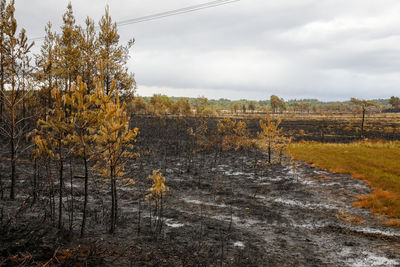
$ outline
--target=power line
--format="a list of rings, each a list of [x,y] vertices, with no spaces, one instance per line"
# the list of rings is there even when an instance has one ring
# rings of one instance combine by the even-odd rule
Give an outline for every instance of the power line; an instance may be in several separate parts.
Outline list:
[[[116,22],[117,26],[122,26],[139,23],[163,18],[187,13],[205,9],[216,7],[236,2],[241,1],[239,0],[218,0],[216,1],[212,1],[201,4],[189,6],[187,7],[176,9],[145,16],[135,18]],[[37,37],[35,38],[28,39],[31,41],[42,40],[46,37]]]
[[[224,5],[231,3],[241,1],[239,0],[220,0],[218,1],[213,1],[202,4],[173,10],[159,13],[147,16],[136,18],[118,22],[117,24],[118,26],[122,26],[152,20],[158,19],[170,16],[177,15],[181,14],[195,11],[205,9],[219,6]]]

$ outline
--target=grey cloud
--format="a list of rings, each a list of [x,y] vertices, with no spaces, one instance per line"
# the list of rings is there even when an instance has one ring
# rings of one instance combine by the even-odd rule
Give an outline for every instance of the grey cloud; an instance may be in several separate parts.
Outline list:
[[[154,93],[177,94],[188,96],[204,95],[211,98],[243,98],[264,99],[275,93],[285,98],[300,98],[309,97],[327,100],[347,99],[351,97],[368,98],[382,98],[397,94],[400,82],[400,3],[395,0],[323,0],[286,0],[282,1],[242,0],[228,5],[122,27],[119,30],[123,43],[135,36],[136,43],[131,52],[130,69],[135,73],[139,88],[138,93],[146,95]],[[109,4],[113,20],[118,21],[205,2],[200,0],[143,1],[139,0],[130,1],[112,0],[106,1],[88,0],[72,2],[77,21],[81,23],[87,15],[98,21],[104,11],[105,4]],[[35,37],[43,35],[45,25],[50,19],[57,30],[68,1],[40,0],[27,4],[17,0],[17,17],[20,25],[27,28],[29,36]]]

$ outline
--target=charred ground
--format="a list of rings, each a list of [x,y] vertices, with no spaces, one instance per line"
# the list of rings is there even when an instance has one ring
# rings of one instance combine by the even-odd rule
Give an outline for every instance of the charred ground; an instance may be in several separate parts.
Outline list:
[[[214,151],[207,151],[196,147],[193,138],[186,130],[199,126],[199,118],[162,118],[142,116],[133,118],[133,124],[141,130],[136,147],[141,156],[127,165],[127,176],[135,178],[136,185],[129,185],[119,182],[118,188],[119,210],[117,230],[113,235],[108,234],[109,207],[111,199],[109,195],[109,181],[90,175],[87,234],[85,238],[78,238],[83,202],[83,168],[77,160],[72,159],[64,165],[70,176],[65,183],[64,228],[58,231],[50,210],[48,178],[44,164],[39,170],[40,196],[34,204],[31,195],[33,168],[28,153],[19,156],[18,167],[17,199],[13,201],[4,198],[0,203],[1,228],[0,263],[4,265],[34,265],[38,264],[73,266],[85,265],[126,266],[160,265],[209,266],[225,265],[232,266],[378,266],[385,265],[394,266],[400,264],[400,232],[394,228],[381,226],[382,218],[370,214],[368,210],[353,208],[351,204],[357,196],[369,193],[369,189],[361,180],[353,179],[348,175],[330,173],[299,163],[295,169],[286,157],[281,164],[264,165],[266,155],[260,150],[220,152],[216,158]],[[156,168],[166,176],[166,183],[170,189],[166,194],[160,234],[150,226],[150,210],[148,202],[143,200],[150,185],[146,177]],[[304,127],[304,122],[284,120],[281,124],[287,129],[302,129],[317,140],[321,137],[313,126]],[[7,192],[9,172],[7,158],[2,157],[1,169],[4,192]],[[342,126],[338,125],[337,132],[330,130],[338,141],[351,138],[341,132]],[[257,130],[258,119],[248,119],[247,124],[253,136]],[[216,127],[217,119],[207,118],[208,129]],[[58,187],[54,180],[55,194]]]

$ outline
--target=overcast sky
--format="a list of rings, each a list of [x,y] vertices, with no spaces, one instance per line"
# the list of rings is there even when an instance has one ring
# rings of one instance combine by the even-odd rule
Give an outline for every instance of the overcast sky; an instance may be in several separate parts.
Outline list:
[[[129,70],[135,73],[139,95],[146,96],[156,93],[179,96],[238,99],[268,99],[272,93],[286,99],[317,98],[321,100],[346,100],[351,97],[366,98],[387,98],[393,95],[400,96],[400,0],[283,0],[277,1],[255,0],[242,0],[231,4],[151,21],[119,27],[119,32],[123,43],[134,37],[136,42],[130,53]],[[108,3],[113,21],[119,21],[207,2],[211,0],[79,0],[71,0],[77,23],[82,23],[87,15],[98,21],[104,13],[104,8]],[[16,15],[20,27],[25,27],[30,38],[43,36],[45,24],[50,20],[57,31],[62,22],[62,17],[69,0],[16,0]]]

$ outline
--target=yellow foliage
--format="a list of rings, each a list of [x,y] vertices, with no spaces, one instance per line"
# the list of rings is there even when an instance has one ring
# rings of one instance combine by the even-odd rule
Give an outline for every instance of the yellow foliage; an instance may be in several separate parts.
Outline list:
[[[146,200],[151,199],[156,199],[156,201],[159,201],[164,195],[165,197],[165,192],[169,190],[169,188],[163,183],[165,183],[165,179],[164,175],[163,177],[161,172],[158,172],[154,169],[152,175],[148,175],[148,179],[152,181],[152,187],[147,190],[151,193],[146,195]]]
[[[131,185],[134,185],[135,183],[135,181],[131,178],[126,178],[122,180],[123,182],[123,183]]]
[[[67,121],[65,112],[63,108],[62,98],[58,89],[54,88],[51,92],[51,94],[55,101],[55,105],[53,109],[49,111],[44,120],[40,119],[38,121],[38,126],[39,130],[33,130],[29,135],[33,137],[33,142],[36,146],[33,152],[33,156],[37,158],[41,156],[45,156],[54,159],[60,159],[62,151],[61,147],[68,145],[68,140],[67,135],[70,130],[70,125]]]
[[[125,167],[125,160],[137,157],[139,154],[128,151],[133,149],[133,144],[135,143],[139,128],[129,129],[129,118],[125,111],[125,104],[121,105],[118,92],[115,81],[112,84],[111,89],[108,95],[104,93],[103,87],[102,83],[98,80],[96,90],[96,97],[95,101],[99,108],[98,112],[99,112],[98,116],[102,118],[101,123],[94,136],[97,151],[95,168],[102,177],[114,179],[123,175],[123,171]]]
[[[221,147],[222,151],[227,151],[232,149],[237,150],[247,147],[249,144],[247,126],[245,122],[241,121],[234,121],[229,118],[225,117],[223,120],[219,120],[217,127],[216,133],[211,138],[210,146],[214,146],[216,145]]]
[[[70,115],[68,120],[71,125],[71,131],[68,136],[68,140],[72,146],[72,151],[76,154],[82,157],[86,157],[91,153],[89,144],[94,143],[94,134],[93,134],[102,122],[101,113],[96,105],[97,95],[93,93],[92,94],[88,94],[87,84],[83,83],[82,78],[78,75],[77,81],[77,85],[72,85],[71,90],[71,94],[65,94],[62,99],[65,104],[70,108]]]
[[[266,119],[266,122],[260,120],[259,123],[262,131],[258,132],[258,140],[257,145],[262,149],[268,153],[268,162],[271,163],[271,154],[275,151],[277,151],[279,155],[278,161],[280,162],[283,155],[289,144],[291,140],[282,135],[282,128],[280,128],[281,119],[279,118],[275,122],[271,120],[270,115],[268,111]]]

